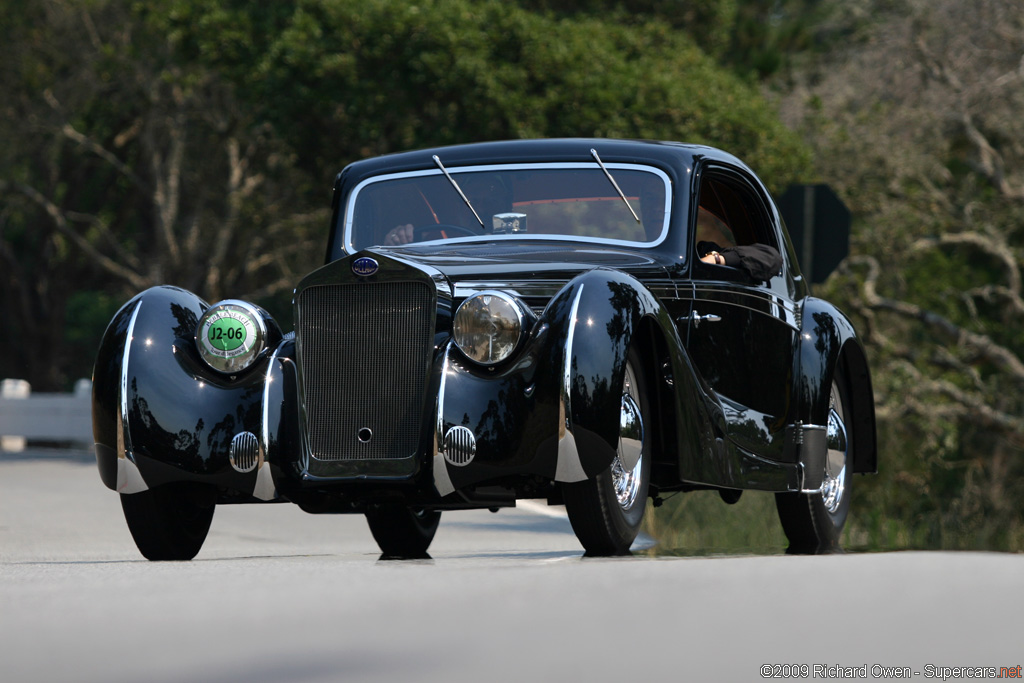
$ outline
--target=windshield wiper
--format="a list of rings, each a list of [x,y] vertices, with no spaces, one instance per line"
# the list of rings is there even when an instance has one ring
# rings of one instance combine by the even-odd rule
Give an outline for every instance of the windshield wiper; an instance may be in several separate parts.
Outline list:
[[[433,155],[433,160],[446,177],[476,218],[480,225],[482,230],[487,231],[484,223],[472,205],[469,199],[463,192],[458,184],[446,169],[437,155]]]
[[[590,150],[591,154],[622,199],[638,224],[642,222],[634,210],[623,192],[613,177],[600,158],[596,150],[595,148]]]

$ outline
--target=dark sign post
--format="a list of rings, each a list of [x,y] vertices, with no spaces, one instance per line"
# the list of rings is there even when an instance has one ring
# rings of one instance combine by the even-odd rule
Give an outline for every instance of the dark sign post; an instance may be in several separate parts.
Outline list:
[[[827,184],[795,185],[789,187],[779,200],[778,206],[789,232],[803,273],[813,283],[823,283],[849,252],[851,217],[849,209]]]

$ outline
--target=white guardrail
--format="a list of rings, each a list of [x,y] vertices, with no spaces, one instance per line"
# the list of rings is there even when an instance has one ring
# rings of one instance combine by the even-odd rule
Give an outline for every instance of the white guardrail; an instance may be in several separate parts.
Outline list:
[[[0,451],[23,451],[29,441],[56,444],[91,445],[93,441],[91,415],[91,382],[83,378],[76,383],[74,392],[69,394],[45,393],[33,394],[27,380],[5,379],[0,382]]]

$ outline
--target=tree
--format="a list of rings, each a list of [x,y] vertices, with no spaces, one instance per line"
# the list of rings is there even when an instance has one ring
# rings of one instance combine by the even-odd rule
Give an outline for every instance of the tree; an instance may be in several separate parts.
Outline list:
[[[348,162],[367,156],[418,147],[500,138],[571,136],[647,137],[712,143],[734,151],[780,188],[802,175],[808,159],[805,149],[756,90],[722,68],[669,22],[645,15],[628,24],[614,16],[561,16],[488,0],[434,0],[413,5],[392,0],[293,0],[264,4],[239,0],[182,0],[153,4],[111,0],[49,0],[28,5],[7,0],[0,54],[5,146],[0,152],[0,256],[10,268],[3,303],[19,333],[4,340],[11,352],[0,354],[0,375],[27,375],[39,388],[66,385],[89,369],[90,347],[117,304],[146,286],[163,283],[186,287],[207,299],[283,297],[321,258],[328,220],[330,179]],[[288,324],[286,303],[273,310]]]
[[[1024,548],[1022,475],[1024,471],[1024,304],[1021,281],[1024,204],[1024,72],[1024,7],[1011,0],[983,0],[966,4],[950,0],[885,2],[868,0],[847,7],[872,21],[854,40],[816,66],[794,74],[796,86],[783,102],[783,115],[820,151],[818,166],[822,176],[838,187],[858,217],[853,256],[829,288],[855,312],[870,344],[884,452],[880,464],[898,486],[869,485],[876,530],[898,520],[896,534],[917,543]]]
[[[7,94],[0,185],[5,207],[0,226],[0,257],[5,265],[4,308],[16,333],[5,339],[4,375],[27,375],[39,389],[63,385],[88,372],[98,337],[120,300],[153,284],[172,283],[216,299],[230,293],[259,298],[292,288],[299,274],[313,265],[322,248],[308,239],[310,224],[326,224],[326,209],[304,211],[293,190],[297,185],[287,152],[235,97],[231,85],[203,65],[177,63],[172,46],[124,2],[69,3],[55,0],[6,10],[16,21],[7,27],[2,77]],[[72,351],[89,355],[67,358]]]
[[[210,2],[182,2],[164,30],[176,38],[183,55],[234,76],[234,83],[250,105],[262,107],[267,120],[298,154],[299,161],[314,177],[336,172],[340,163],[370,155],[418,147],[488,139],[590,135],[663,138],[715,143],[740,153],[781,187],[798,175],[807,158],[796,138],[779,124],[775,111],[756,91],[708,58],[695,42],[656,15],[639,15],[631,22],[620,22],[620,13],[537,14],[514,4],[481,0],[437,0],[414,5],[385,0],[296,3],[292,15],[275,14],[272,36],[265,33],[267,24],[252,20],[252,9],[210,9]]]

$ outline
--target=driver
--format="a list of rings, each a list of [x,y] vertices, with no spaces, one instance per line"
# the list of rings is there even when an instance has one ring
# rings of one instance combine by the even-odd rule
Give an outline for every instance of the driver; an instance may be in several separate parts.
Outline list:
[[[407,244],[416,240],[416,234],[414,226],[411,223],[397,226],[388,232],[384,239],[384,244],[394,246]],[[444,226],[440,225],[434,226],[426,226],[433,233],[439,233],[441,238],[447,238],[451,236]],[[461,233],[455,232],[456,236]],[[457,228],[460,226],[450,226]]]
[[[400,245],[412,242],[414,238],[414,226],[410,223],[397,226],[388,232],[384,241],[385,245]]]
[[[774,248],[765,244],[738,245],[731,229],[716,215],[703,207],[699,207],[697,227],[697,248],[700,261],[712,265],[728,266],[746,271],[750,276],[759,281],[768,281],[781,270],[782,262],[781,254]]]
[[[466,206],[446,179],[440,176],[433,176],[426,180],[419,180],[416,193],[422,200],[430,215],[419,225],[420,231],[429,228],[432,221],[442,238],[453,237],[460,234],[445,233],[443,224],[449,222],[454,227],[465,226],[483,230],[482,226],[477,227],[476,217],[467,211]],[[494,173],[471,173],[457,174],[459,186],[469,199],[478,215],[485,220],[490,216],[507,211],[512,206],[511,195]],[[404,245],[417,240],[416,224],[406,223],[392,228],[384,237],[384,244],[390,246]],[[426,239],[420,235],[419,240]]]

